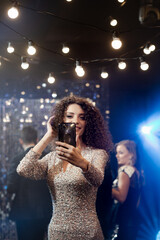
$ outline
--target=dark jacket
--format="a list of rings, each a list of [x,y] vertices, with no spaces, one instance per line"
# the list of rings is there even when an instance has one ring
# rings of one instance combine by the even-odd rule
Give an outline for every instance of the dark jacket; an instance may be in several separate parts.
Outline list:
[[[15,220],[26,219],[43,219],[49,223],[50,219],[52,215],[52,207],[51,198],[48,187],[46,183],[46,180],[31,180],[18,175],[16,171],[16,169],[19,163],[26,154],[30,149],[29,147],[27,150],[17,156],[11,161],[9,171],[8,169],[7,185],[8,189],[8,193],[12,194],[15,193],[15,197],[11,204],[10,219]],[[42,157],[45,155],[43,153]]]
[[[97,194],[96,207],[97,213],[105,239],[108,239],[109,235],[110,237],[111,226],[110,222],[111,218],[111,212],[112,202],[113,202],[111,193],[112,189],[112,177],[110,164],[108,163],[105,169],[105,172],[104,179],[101,185],[98,190]]]

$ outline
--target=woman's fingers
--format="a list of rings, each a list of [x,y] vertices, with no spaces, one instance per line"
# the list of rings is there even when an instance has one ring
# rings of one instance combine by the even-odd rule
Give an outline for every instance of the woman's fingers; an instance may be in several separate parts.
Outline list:
[[[55,142],[57,146],[60,146],[64,148],[70,149],[75,148],[73,146],[64,142],[57,141]]]

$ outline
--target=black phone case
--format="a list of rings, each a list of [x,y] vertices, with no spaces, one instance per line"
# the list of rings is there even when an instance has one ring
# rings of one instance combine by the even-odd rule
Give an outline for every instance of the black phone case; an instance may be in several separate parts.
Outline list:
[[[74,146],[75,148],[76,146],[76,124],[74,123],[63,123],[59,124],[58,140],[62,142],[64,142]]]

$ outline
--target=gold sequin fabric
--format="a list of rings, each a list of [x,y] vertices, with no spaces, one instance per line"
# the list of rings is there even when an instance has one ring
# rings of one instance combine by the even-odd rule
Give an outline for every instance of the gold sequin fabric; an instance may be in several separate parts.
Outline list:
[[[89,168],[87,172],[83,172],[80,168],[70,164],[67,165],[67,168],[64,173],[62,166],[62,161],[56,156],[56,152],[51,152],[43,158],[39,160],[40,156],[31,150],[26,155],[21,161],[17,168],[17,172],[22,176],[38,180],[46,177],[53,201],[53,215],[50,222],[48,230],[48,240],[102,240],[104,239],[96,212],[95,206],[97,191],[104,178],[104,170],[109,157],[104,150],[86,147],[86,148],[82,150],[82,156],[89,161]]]

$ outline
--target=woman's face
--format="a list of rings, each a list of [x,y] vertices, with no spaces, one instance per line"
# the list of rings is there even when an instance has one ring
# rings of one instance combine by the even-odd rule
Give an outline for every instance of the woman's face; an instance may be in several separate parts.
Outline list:
[[[67,109],[65,113],[65,115],[63,121],[67,123],[75,123],[76,125],[76,135],[82,136],[84,132],[86,124],[85,115],[83,109],[79,106],[81,105],[75,104],[70,104]]]
[[[123,145],[118,145],[116,149],[116,156],[118,163],[118,165],[131,165],[132,161],[131,160],[133,156],[133,154],[129,152],[125,146]]]

